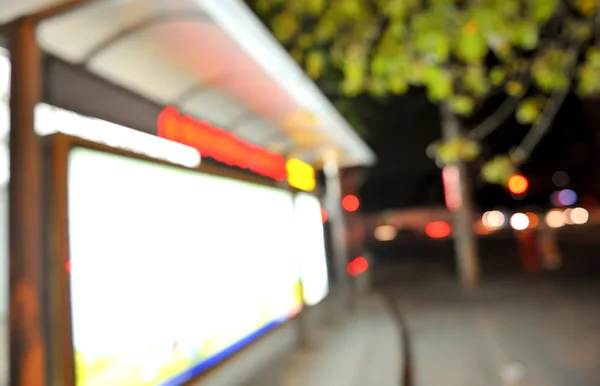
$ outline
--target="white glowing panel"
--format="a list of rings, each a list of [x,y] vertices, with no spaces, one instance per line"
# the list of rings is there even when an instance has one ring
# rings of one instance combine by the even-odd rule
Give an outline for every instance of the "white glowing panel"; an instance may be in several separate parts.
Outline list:
[[[258,335],[298,313],[303,305],[300,287],[300,262],[291,247],[298,242],[294,232],[296,222],[293,196],[288,191],[200,173],[83,148],[75,148],[70,151],[68,162],[68,206],[73,334],[77,385],[179,385],[225,358]]]
[[[318,198],[309,194],[299,193],[296,197],[295,204],[297,223],[297,234],[295,248],[299,254],[301,263],[301,276],[305,303],[310,306],[316,305],[328,295],[328,271],[327,266],[324,233],[321,214],[321,207]]]

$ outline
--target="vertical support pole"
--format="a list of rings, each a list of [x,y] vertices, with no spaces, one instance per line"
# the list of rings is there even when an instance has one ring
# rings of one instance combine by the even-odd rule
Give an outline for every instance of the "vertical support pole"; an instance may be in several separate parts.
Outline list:
[[[349,278],[346,272],[346,266],[348,262],[348,256],[345,233],[346,229],[344,215],[341,205],[342,193],[339,167],[337,161],[334,157],[329,157],[325,162],[324,166],[326,193],[326,207],[328,212],[332,239],[334,268],[337,297],[335,306],[338,311],[338,317],[342,317],[344,313],[351,309],[350,285]]]
[[[41,93],[41,56],[35,37],[35,22],[27,17],[14,22],[11,29],[10,48],[12,62],[10,112],[10,165],[11,177],[9,186],[10,278],[10,369],[11,385],[20,386],[45,386],[47,382],[47,368],[48,352],[44,323],[45,317],[43,297],[43,258],[42,153],[41,142],[34,130],[34,110]]]
[[[467,166],[464,161],[460,160],[455,164],[458,171],[458,180],[461,205],[454,213],[454,240],[458,271],[461,284],[467,288],[475,287],[480,282],[480,270],[478,257],[477,242],[474,232],[473,226],[474,216],[474,208],[470,181]],[[445,140],[451,140],[461,135],[461,126],[456,116],[449,107],[444,103],[441,108],[442,122],[442,133]]]

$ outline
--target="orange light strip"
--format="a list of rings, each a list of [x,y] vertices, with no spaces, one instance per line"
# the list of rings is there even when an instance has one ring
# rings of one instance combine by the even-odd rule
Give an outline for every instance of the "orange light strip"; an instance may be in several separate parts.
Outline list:
[[[230,133],[223,129],[212,126],[209,122],[197,120],[189,116],[184,116],[174,107],[166,107],[159,116],[157,121],[158,131],[158,136],[173,141],[192,147],[200,151],[202,157],[209,157],[228,165],[251,170],[255,173],[279,181],[284,181],[287,177],[286,162],[283,156],[247,142]]]

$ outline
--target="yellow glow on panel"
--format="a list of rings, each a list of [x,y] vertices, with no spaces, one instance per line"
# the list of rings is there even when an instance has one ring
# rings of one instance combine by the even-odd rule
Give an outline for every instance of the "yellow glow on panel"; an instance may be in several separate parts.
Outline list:
[[[316,181],[314,168],[310,165],[297,159],[289,159],[286,165],[288,176],[288,182],[291,186],[304,191],[311,191],[315,189],[316,185]]]

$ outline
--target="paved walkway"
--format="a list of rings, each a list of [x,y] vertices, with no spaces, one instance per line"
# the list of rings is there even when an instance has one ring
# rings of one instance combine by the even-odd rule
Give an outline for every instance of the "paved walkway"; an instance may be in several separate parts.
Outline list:
[[[410,335],[413,357],[414,386],[598,386],[600,382],[600,283],[575,281],[570,282],[542,279],[523,278],[496,282],[484,282],[482,289],[473,295],[465,296],[454,283],[425,283],[391,290],[403,312]]]
[[[354,314],[338,325],[326,327],[317,332],[317,343],[313,348],[295,353],[286,358],[281,358],[279,362],[273,363],[267,371],[263,371],[261,376],[243,386],[399,386],[401,357],[400,338],[397,326],[382,298],[376,295],[370,295],[360,301]]]

